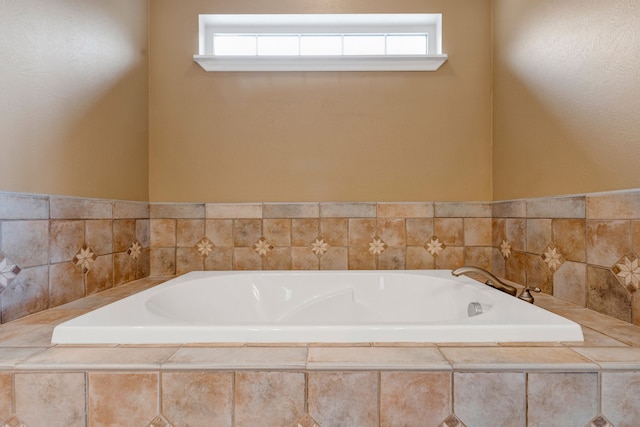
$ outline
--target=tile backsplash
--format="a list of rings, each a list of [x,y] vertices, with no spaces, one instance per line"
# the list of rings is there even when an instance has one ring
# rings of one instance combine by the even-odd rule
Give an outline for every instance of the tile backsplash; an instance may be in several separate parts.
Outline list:
[[[450,269],[465,265],[477,265],[520,284],[539,287],[546,293],[634,324],[640,324],[640,311],[635,291],[640,287],[640,190],[561,197],[492,202],[356,203],[154,203],[88,199],[0,192],[0,287],[1,319],[3,323],[145,276],[181,274],[193,270],[227,270]]]

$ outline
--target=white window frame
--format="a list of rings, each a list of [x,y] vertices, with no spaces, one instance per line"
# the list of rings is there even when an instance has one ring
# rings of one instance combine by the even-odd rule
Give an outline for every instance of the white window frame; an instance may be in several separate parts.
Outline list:
[[[442,18],[441,14],[249,14],[200,14],[199,19],[199,53],[193,58],[205,71],[435,71],[448,59],[447,55],[442,53]],[[428,34],[428,50],[426,54],[399,55],[314,55],[304,56],[294,55],[272,56],[221,56],[214,53],[214,34],[301,34],[340,35],[373,34],[385,35],[420,34]]]

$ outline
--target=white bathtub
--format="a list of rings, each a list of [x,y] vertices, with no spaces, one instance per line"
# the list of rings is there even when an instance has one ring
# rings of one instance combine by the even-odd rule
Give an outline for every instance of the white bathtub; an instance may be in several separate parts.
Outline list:
[[[54,329],[52,343],[81,344],[117,343],[128,344],[242,342],[250,343],[331,342],[490,342],[583,341],[580,325],[465,277],[453,277],[448,269],[423,271],[322,271],[196,272],[189,273],[61,324]],[[482,310],[482,314],[469,316],[470,304],[473,312]]]

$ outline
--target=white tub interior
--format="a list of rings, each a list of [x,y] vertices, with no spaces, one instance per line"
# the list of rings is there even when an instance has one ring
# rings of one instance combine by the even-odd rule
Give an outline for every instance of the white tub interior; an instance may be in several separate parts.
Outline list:
[[[323,342],[349,343],[372,342],[496,342],[583,341],[580,325],[465,277],[453,277],[448,269],[423,271],[310,271],[192,272],[59,325],[54,330],[52,342],[67,344],[165,344],[232,342],[254,343]]]

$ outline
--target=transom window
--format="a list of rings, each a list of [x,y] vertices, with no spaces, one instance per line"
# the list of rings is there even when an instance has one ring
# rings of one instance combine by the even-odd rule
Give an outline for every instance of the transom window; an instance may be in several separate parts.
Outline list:
[[[448,57],[442,54],[441,28],[442,20],[441,14],[292,14],[278,15],[265,14],[261,15],[200,15],[200,46],[198,55],[193,57],[206,71],[281,71],[299,70],[308,71],[351,70],[436,70]]]

